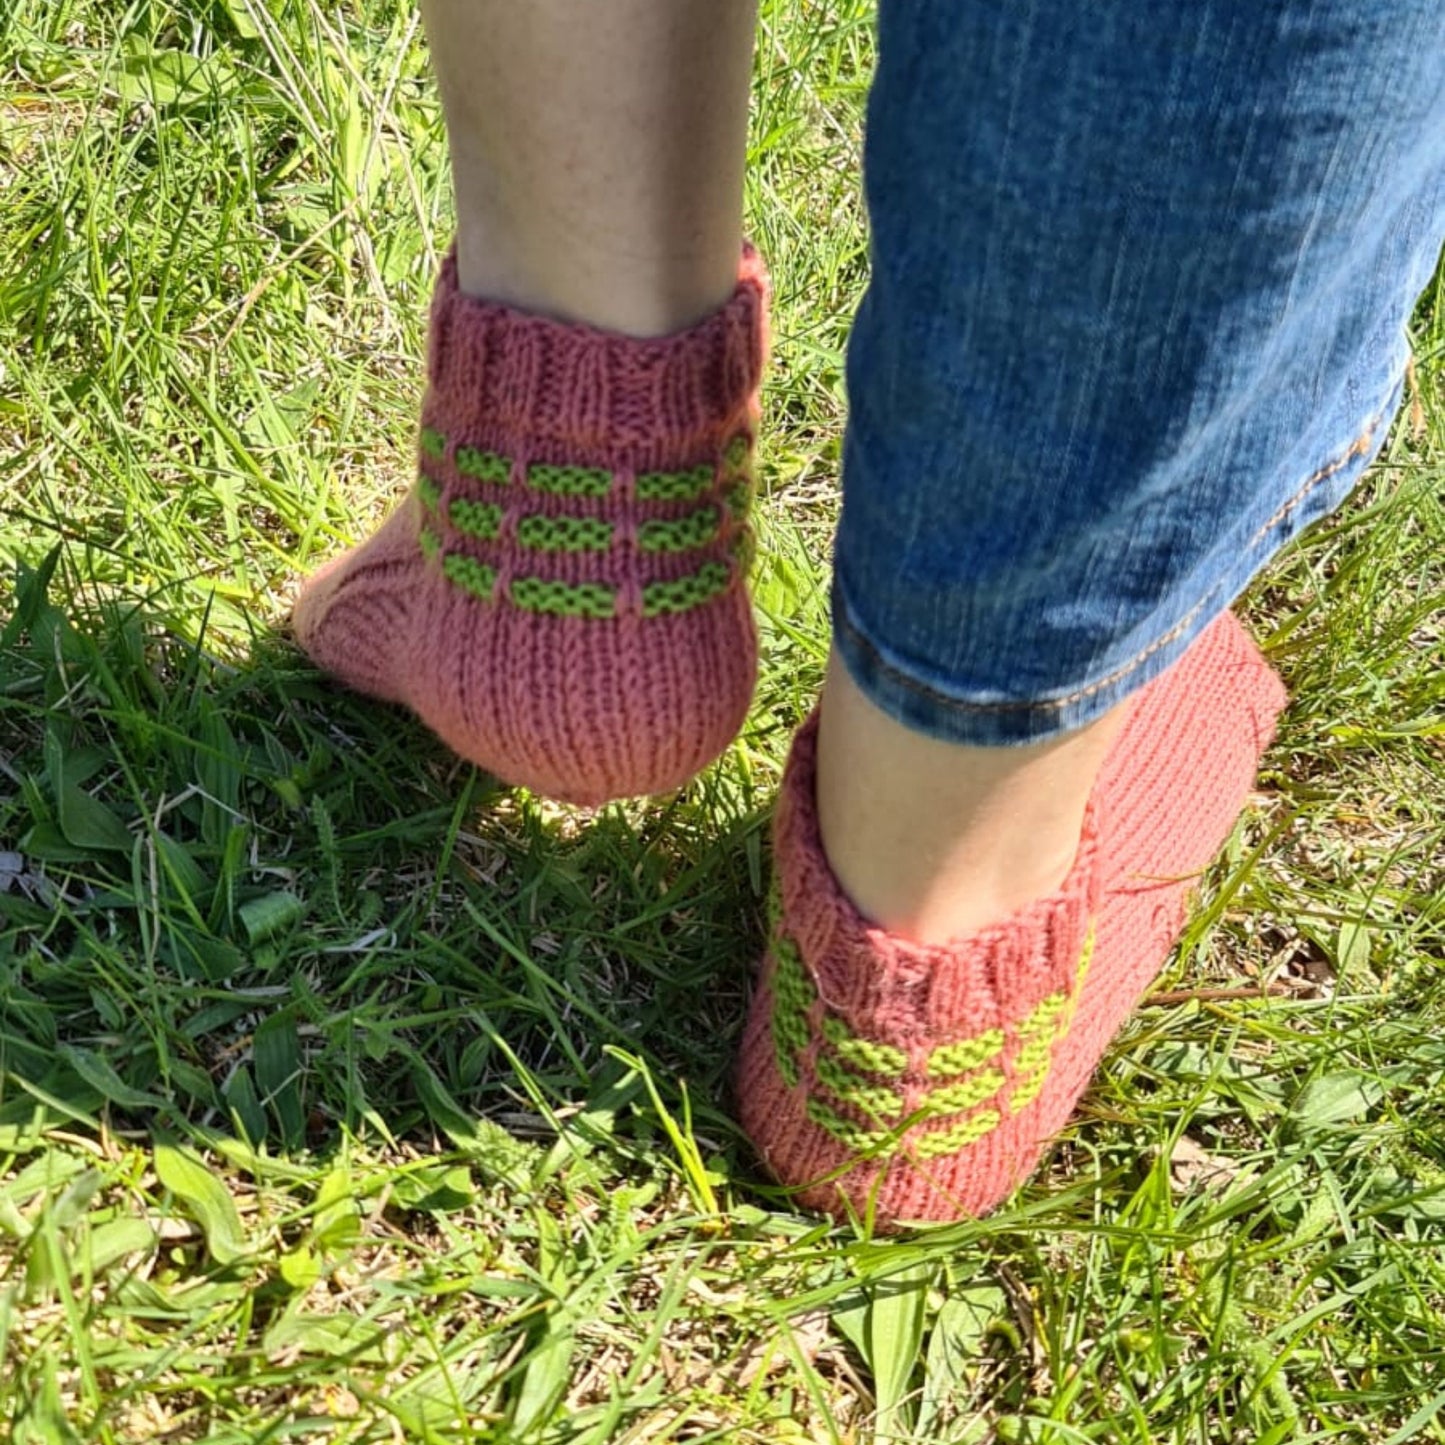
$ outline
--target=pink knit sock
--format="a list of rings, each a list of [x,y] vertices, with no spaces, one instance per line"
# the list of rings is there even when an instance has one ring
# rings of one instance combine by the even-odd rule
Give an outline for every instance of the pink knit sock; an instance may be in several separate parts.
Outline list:
[[[765,335],[765,277],[757,254],[747,249],[734,297],[714,315],[672,338],[640,340],[547,319],[460,294],[454,259],[447,260],[433,301],[417,486],[372,540],[318,571],[302,591],[292,619],[297,639],[316,664],[357,690],[409,706],[455,751],[507,782],[584,805],[679,787],[723,751],[742,723],[756,676],[756,634],[744,582],[751,540],[746,522]]]
[[[1280,683],[1233,617],[1226,614],[1208,629],[1174,668],[1141,692],[1095,786],[1077,859],[1061,890],[991,928],[937,948],[909,943],[867,923],[840,891],[823,854],[814,805],[815,721],[797,736],[775,822],[775,904],[770,946],[742,1045],[737,1085],[741,1120],[766,1164],[803,1207],[862,1218],[871,1211],[879,1228],[979,1215],[999,1204],[1032,1170],[1046,1141],[1065,1123],[1111,1038],[1164,963],[1182,927],[1190,883],[1213,857],[1235,821],[1285,698]]]

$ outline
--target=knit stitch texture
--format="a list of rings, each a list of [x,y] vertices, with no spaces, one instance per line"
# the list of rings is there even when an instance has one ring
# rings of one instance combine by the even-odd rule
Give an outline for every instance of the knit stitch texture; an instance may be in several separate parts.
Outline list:
[[[292,616],[295,636],[314,662],[353,689],[410,707],[456,752],[509,783],[581,805],[676,788],[718,756],[737,733],[751,698],[757,663],[756,632],[744,579],[753,546],[748,525],[759,388],[766,344],[766,278],[758,254],[748,247],[733,296],[718,312],[674,337],[637,339],[537,316],[461,294],[453,256],[444,265],[430,315],[428,387],[422,410],[416,487],[371,540],[321,569],[303,588]]]
[[[1164,963],[1183,925],[1190,884],[1215,855],[1238,815],[1285,699],[1281,684],[1231,614],[1212,624],[1175,667],[1140,692],[1092,792],[1077,858],[1061,889],[997,925],[943,946],[915,945],[868,923],[841,892],[823,854],[814,801],[816,718],[796,738],[773,827],[776,878],[770,943],[741,1048],[737,1087],[741,1120],[766,1165],[802,1208],[873,1220],[877,1229],[981,1215],[999,1204],[1033,1169],[1046,1143],[1065,1123],[1110,1040]]]

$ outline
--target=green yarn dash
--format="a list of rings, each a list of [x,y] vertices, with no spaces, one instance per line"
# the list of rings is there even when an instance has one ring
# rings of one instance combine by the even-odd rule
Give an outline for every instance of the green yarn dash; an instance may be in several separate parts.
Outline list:
[[[816,1057],[814,1067],[819,1082],[842,1102],[861,1115],[877,1120],[896,1119],[902,1115],[905,1101],[901,1094],[881,1086],[868,1084],[852,1072],[833,1054],[821,1051]]]
[[[513,604],[521,609],[549,615],[609,619],[616,615],[616,595],[612,588],[592,583],[571,584],[534,577],[515,578],[510,585],[510,597]]]
[[[607,551],[611,547],[615,531],[614,524],[598,518],[575,516],[550,517],[538,514],[522,517],[517,527],[517,541],[529,549],[545,552],[572,552]]]
[[[768,933],[770,937],[781,942],[786,940],[784,936],[784,913],[781,884],[776,873],[769,886],[767,904]]]
[[[644,523],[638,530],[638,545],[642,551],[654,553],[677,553],[702,547],[713,541],[718,535],[721,528],[721,519],[716,508],[707,506],[674,520],[654,520]]]
[[[735,471],[742,468],[749,460],[752,449],[751,439],[745,434],[739,434],[730,440],[724,451],[724,459],[729,469]]]
[[[435,460],[444,460],[446,451],[447,440],[444,434],[432,427],[423,427],[420,432],[419,445],[424,454]]]
[[[613,484],[613,473],[603,469],[551,464],[531,464],[527,470],[527,483],[533,490],[556,495],[579,497],[602,497],[609,493]]]
[[[809,1011],[816,999],[816,991],[802,962],[800,952],[791,939],[780,937],[773,943],[776,965],[773,989],[791,1007],[802,1013]]]
[[[1059,991],[1045,998],[1018,1028],[1021,1045],[1013,1061],[1015,1081],[1008,1103],[1009,1112],[1016,1115],[1037,1099],[1043,1090],[1052,1068],[1055,1046],[1069,1034],[1079,993],[1090,968],[1095,944],[1095,929],[1091,921],[1071,989]]]
[[[724,494],[724,501],[733,519],[740,522],[746,520],[751,510],[753,490],[750,483],[744,481],[735,483],[728,487]]]
[[[469,446],[462,446],[457,449],[455,457],[455,467],[460,474],[480,481],[498,484],[510,483],[512,464],[510,459],[498,453]]]
[[[1042,1091],[1050,1070],[1046,1067],[1038,1072],[1025,1078],[1016,1087],[1009,1099],[1009,1109],[1011,1114],[1018,1114],[1036,1099]]]
[[[1051,1069],[1054,1045],[1067,1030],[1060,1029],[1050,1034],[1039,1034],[1027,1038],[1014,1060],[1015,1086],[1009,1101],[1010,1112],[1017,1114],[1035,1100],[1042,1091]]]
[[[1048,1033],[1051,1031],[1066,1007],[1069,995],[1062,990],[1045,998],[1018,1027],[1018,1033],[1025,1038]]]
[[[447,579],[460,588],[481,600],[491,600],[498,573],[495,568],[479,562],[467,554],[454,552],[446,555],[443,561],[443,573]]]
[[[431,477],[423,473],[418,476],[417,487],[418,495],[426,507],[434,511],[438,507],[442,492],[441,486]]]
[[[727,565],[719,562],[709,562],[696,572],[674,580],[654,582],[644,587],[642,599],[644,617],[684,613],[705,604],[726,591],[732,580],[732,573]]]
[[[757,549],[754,534],[749,527],[741,527],[730,542],[729,550],[740,573],[745,576],[749,574],[756,560]]]
[[[829,1015],[824,1020],[822,1027],[823,1035],[836,1053],[850,1065],[865,1072],[883,1077],[901,1078],[907,1070],[908,1056],[904,1051],[893,1046],[854,1035],[837,1015]]]
[[[1007,1037],[1002,1029],[994,1028],[974,1037],[937,1047],[930,1053],[925,1069],[929,1076],[939,1078],[970,1072],[990,1062],[1003,1052]]]
[[[797,1088],[800,1077],[796,1056],[802,1046],[780,1027],[780,1014],[775,1011],[771,1023],[771,1031],[775,1055],[775,1061],[780,1074],[788,1088]]]
[[[441,549],[441,539],[436,532],[427,527],[423,527],[419,532],[418,545],[425,559],[429,561],[435,560]]]
[[[467,536],[481,540],[491,540],[497,537],[501,527],[503,512],[501,505],[484,503],[465,498],[456,498],[450,504],[448,513],[452,526],[459,532]]]
[[[774,940],[773,950],[775,966],[772,984],[773,1010],[770,1027],[778,1070],[790,1087],[796,1087],[799,1077],[797,1061],[809,1043],[808,1015],[817,997],[796,946],[788,938],[779,937]]]
[[[668,501],[691,500],[703,494],[713,483],[717,469],[709,462],[685,470],[643,473],[635,478],[635,495],[639,501]]]
[[[1007,1081],[1004,1072],[998,1068],[988,1068],[955,1083],[941,1086],[933,1091],[922,1101],[925,1117],[936,1118],[963,1113],[992,1098],[1004,1088]]]
[[[916,1136],[912,1144],[912,1152],[920,1161],[955,1153],[975,1143],[996,1129],[1003,1120],[997,1111],[989,1108],[951,1128]]]
[[[807,1100],[806,1113],[809,1120],[839,1140],[854,1153],[863,1154],[875,1151],[888,1137],[887,1133],[866,1130],[842,1117],[815,1096]]]

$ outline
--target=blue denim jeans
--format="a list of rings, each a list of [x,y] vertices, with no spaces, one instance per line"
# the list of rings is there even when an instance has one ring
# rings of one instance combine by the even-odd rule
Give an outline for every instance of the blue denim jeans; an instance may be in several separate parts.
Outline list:
[[[1445,232],[1445,4],[1440,0],[1212,0],[1178,7],[1128,0],[1085,5],[1054,0],[880,0],[880,65],[870,101],[865,176],[873,239],[873,275],[851,339],[843,511],[836,551],[834,632],[844,663],[869,697],[900,722],[940,738],[986,746],[1038,740],[1089,722],[1167,667],[1285,541],[1340,502],[1380,447],[1401,394],[1411,309],[1434,269]]]

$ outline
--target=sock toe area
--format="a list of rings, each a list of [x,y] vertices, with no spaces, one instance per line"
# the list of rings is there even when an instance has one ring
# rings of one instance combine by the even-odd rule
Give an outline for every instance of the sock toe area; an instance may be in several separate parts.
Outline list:
[[[404,703],[408,700],[407,669],[403,661],[411,645],[414,613],[426,581],[421,557],[415,545],[415,521],[409,500],[398,508],[373,538],[327,563],[306,581],[297,598],[289,621],[294,637],[311,661],[350,688],[387,701]]]

